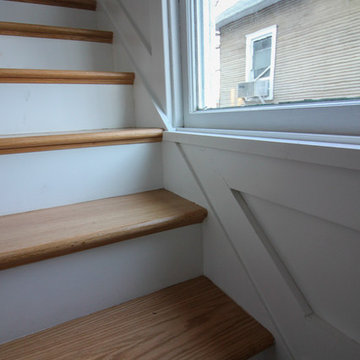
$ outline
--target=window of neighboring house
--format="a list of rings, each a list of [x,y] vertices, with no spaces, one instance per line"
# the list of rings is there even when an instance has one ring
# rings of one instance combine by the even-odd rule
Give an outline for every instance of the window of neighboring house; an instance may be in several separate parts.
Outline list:
[[[360,135],[360,24],[360,1],[336,0],[180,0],[180,5],[183,88],[184,92],[184,126],[194,128],[237,129],[243,130],[350,135]]]
[[[273,100],[273,91],[275,64],[276,38],[276,25],[275,25],[251,34],[246,35],[246,83],[238,83],[238,98],[244,98],[245,101],[265,103],[265,100]]]

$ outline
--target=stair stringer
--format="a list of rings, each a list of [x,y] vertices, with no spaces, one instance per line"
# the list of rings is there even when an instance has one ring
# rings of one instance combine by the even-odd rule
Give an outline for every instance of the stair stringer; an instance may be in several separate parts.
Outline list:
[[[134,86],[134,119],[137,127],[160,127],[166,130],[173,129],[173,120],[181,115],[179,97],[181,92],[180,83],[180,78],[171,77],[171,82],[168,74],[175,70],[170,57],[170,46],[164,32],[165,25],[157,19],[149,22],[153,24],[149,30],[151,34],[150,39],[143,33],[122,4],[113,0],[98,0],[97,15],[98,27],[105,30],[114,32],[113,49],[114,67],[116,71],[134,71],[136,75]],[[149,10],[152,18],[168,11],[168,6],[160,0],[151,3]],[[181,75],[178,70],[177,76]],[[169,8],[173,6],[170,3]]]

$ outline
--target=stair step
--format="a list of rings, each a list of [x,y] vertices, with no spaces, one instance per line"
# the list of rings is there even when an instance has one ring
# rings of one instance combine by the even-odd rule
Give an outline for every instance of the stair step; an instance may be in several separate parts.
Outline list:
[[[204,360],[202,359],[221,360],[233,359],[245,360],[272,346],[274,339],[270,332],[261,325],[206,278],[202,276],[105,310],[74,320],[62,324],[49,329],[0,346],[1,355],[8,360],[81,359],[87,360],[103,358],[129,360],[138,359],[147,360],[160,359]]]
[[[30,83],[63,84],[133,84],[135,76],[134,73],[126,72],[105,72],[85,71],[63,70],[14,69],[0,69],[0,83]]]
[[[202,222],[208,213],[205,209],[166,190],[154,190],[141,193],[46,209],[0,217],[1,236],[0,241],[0,269],[4,269],[71,253],[112,243],[179,227]]]
[[[92,30],[76,28],[53,26],[40,25],[19,23],[15,22],[0,22],[0,35],[22,36],[29,37],[50,38],[54,39],[75,40],[97,42],[108,43],[112,43],[113,39],[113,33],[109,31]]]
[[[12,1],[30,3],[46,5],[58,6],[89,10],[96,10],[96,0],[6,0],[8,1]]]
[[[11,22],[27,23],[54,26],[79,28],[98,29],[97,14],[95,11],[85,11],[81,9],[77,9],[65,7],[61,7],[42,5],[30,3],[11,1],[0,1],[0,21]]]
[[[116,129],[97,131],[86,131],[70,132],[55,134],[51,134],[11,136],[0,136],[0,154],[6,154],[32,152],[65,149],[89,147],[140,143],[161,142],[163,129],[151,128],[135,128],[133,129]]]

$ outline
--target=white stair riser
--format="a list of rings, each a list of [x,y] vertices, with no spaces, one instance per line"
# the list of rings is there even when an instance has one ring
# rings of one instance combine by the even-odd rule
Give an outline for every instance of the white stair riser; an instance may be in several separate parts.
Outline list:
[[[64,256],[11,269],[0,271],[1,296],[0,301],[0,343],[8,341],[102,309],[117,305],[123,302],[198,276],[202,274],[202,249],[200,225],[193,225],[176,229]]]
[[[0,215],[29,211],[37,209],[52,207],[98,199],[135,193],[163,187],[162,178],[161,143],[146,143],[144,144],[134,144],[75,149],[63,150],[18,154],[0,155],[0,167],[1,171],[0,182]]]
[[[97,22],[96,19],[96,12],[92,11],[77,9],[53,6],[8,1],[7,1],[0,1],[0,21],[13,22],[29,23],[33,24],[68,27],[83,28],[96,29]]]
[[[12,134],[55,131],[70,131],[107,128],[133,127],[133,97],[131,85],[105,85],[83,84],[0,84],[0,134]]]
[[[110,44],[91,42],[54,39],[49,39],[13,36],[0,36],[0,68],[15,68],[38,69],[84,70],[87,71],[113,71],[113,66],[112,45]]]

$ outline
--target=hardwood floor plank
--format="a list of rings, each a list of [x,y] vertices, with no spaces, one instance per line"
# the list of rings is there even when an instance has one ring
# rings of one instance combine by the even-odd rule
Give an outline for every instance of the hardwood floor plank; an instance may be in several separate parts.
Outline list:
[[[0,354],[7,360],[47,360],[51,359],[72,360],[118,359],[125,360],[244,360],[259,353],[274,344],[274,338],[264,327],[243,310],[205,277],[200,277],[108,309],[59,325],[55,327],[0,346]]]

